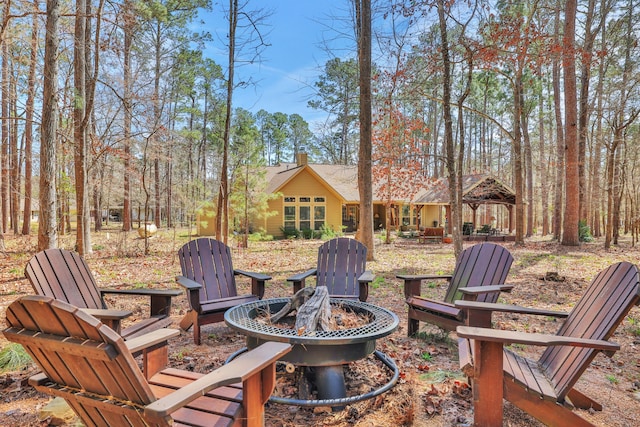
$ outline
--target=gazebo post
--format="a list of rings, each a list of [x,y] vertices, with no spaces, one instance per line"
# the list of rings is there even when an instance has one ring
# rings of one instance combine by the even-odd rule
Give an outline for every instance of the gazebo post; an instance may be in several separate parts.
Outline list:
[[[513,230],[513,205],[506,205],[507,209],[509,213],[509,234],[511,234]]]

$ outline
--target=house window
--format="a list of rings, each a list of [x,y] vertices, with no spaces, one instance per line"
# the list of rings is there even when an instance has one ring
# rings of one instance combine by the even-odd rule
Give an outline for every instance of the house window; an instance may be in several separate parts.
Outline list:
[[[291,230],[296,229],[296,207],[294,206],[285,206],[284,209],[284,228],[288,230]]]
[[[403,226],[407,226],[411,224],[411,219],[410,206],[406,204],[402,206],[402,224]]]
[[[325,197],[284,197],[284,229],[291,229],[305,230],[309,229],[320,230],[325,223],[326,217],[326,212]]]
[[[310,216],[311,209],[310,205],[306,205],[308,206],[299,206],[299,229],[302,230],[311,229],[311,214]]]
[[[316,205],[315,207],[314,205],[314,230],[320,230],[324,224],[325,222],[325,214],[326,208],[324,205],[320,206]]]

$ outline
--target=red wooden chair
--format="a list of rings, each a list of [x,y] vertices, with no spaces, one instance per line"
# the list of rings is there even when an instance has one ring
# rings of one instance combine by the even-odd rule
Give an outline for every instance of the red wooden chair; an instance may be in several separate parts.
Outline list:
[[[77,307],[85,309],[127,339],[142,335],[151,331],[169,326],[173,322],[170,317],[171,303],[171,298],[181,294],[180,289],[113,289],[99,288],[85,260],[77,253],[61,249],[48,249],[34,255],[25,267],[25,275],[37,294],[47,296],[67,302]],[[148,297],[150,302],[150,314],[148,318],[143,319],[124,329],[120,329],[120,321],[131,315],[131,311],[113,310],[108,309],[103,297],[109,294]]]
[[[619,348],[618,344],[608,341],[633,306],[640,301],[640,275],[636,266],[627,262],[622,262],[613,265],[602,271],[594,278],[584,294],[568,314],[514,306],[466,301],[459,301],[455,304],[463,310],[489,312],[495,311],[567,317],[555,335],[537,334],[463,326],[457,328],[461,369],[473,379],[474,413],[474,426],[502,426],[503,411],[502,406],[503,397],[547,425],[558,426],[592,426],[589,422],[578,415],[572,408],[602,410],[602,405],[574,388],[577,382],[599,352],[612,356]],[[512,344],[536,345],[546,347],[538,361],[525,358],[504,347]]]
[[[178,252],[182,272],[182,276],[176,277],[176,281],[185,288],[190,309],[180,322],[180,327],[186,331],[193,325],[194,341],[197,345],[201,344],[201,336],[200,329],[203,325],[224,321],[224,313],[227,309],[240,304],[257,300],[264,296],[265,281],[272,279],[269,275],[233,269],[230,247],[214,239],[200,238],[183,245]],[[235,276],[242,275],[251,278],[251,294],[238,295]]]
[[[283,343],[268,342],[240,356],[233,361],[205,375],[149,363],[144,374],[139,368],[128,347],[128,342],[94,317],[65,302],[42,296],[26,296],[15,301],[7,308],[6,317],[8,328],[3,331],[7,339],[22,345],[43,372],[29,378],[29,383],[41,392],[64,398],[86,426],[264,426],[264,405],[275,387],[275,362],[290,351],[291,345]]]
[[[454,302],[459,299],[466,299],[487,302],[496,302],[502,291],[510,291],[513,286],[504,284],[514,258],[506,248],[492,243],[481,243],[469,247],[461,252],[452,275],[397,275],[396,277],[404,280],[404,289],[408,311],[408,336],[414,336],[419,330],[419,321],[430,323],[449,331],[454,330],[458,326],[470,323],[477,326],[490,326],[490,319],[478,317],[474,319],[468,319],[464,311],[454,306]],[[420,296],[421,290],[421,283],[426,280],[437,280],[449,280],[449,285],[443,301],[438,301]]]

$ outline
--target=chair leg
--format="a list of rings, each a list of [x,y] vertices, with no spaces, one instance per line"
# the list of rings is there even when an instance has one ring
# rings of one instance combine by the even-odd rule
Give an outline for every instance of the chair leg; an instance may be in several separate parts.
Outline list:
[[[505,398],[518,407],[548,426],[594,427],[593,425],[570,409],[554,401],[541,399],[537,396],[527,391],[521,386],[510,380],[505,380],[504,384]]]
[[[577,408],[584,409],[592,409],[598,411],[602,411],[603,408],[601,404],[597,402],[575,389],[571,389],[567,396],[571,403],[573,405]]]
[[[407,336],[412,337],[416,335],[419,331],[419,321],[415,319],[409,318],[408,317]]]
[[[181,320],[179,325],[182,330],[186,331],[195,323],[195,319],[197,315],[197,313],[193,310],[189,310],[184,316]]]
[[[197,345],[201,345],[201,326],[198,322],[196,317],[196,319],[193,324],[194,343]]]

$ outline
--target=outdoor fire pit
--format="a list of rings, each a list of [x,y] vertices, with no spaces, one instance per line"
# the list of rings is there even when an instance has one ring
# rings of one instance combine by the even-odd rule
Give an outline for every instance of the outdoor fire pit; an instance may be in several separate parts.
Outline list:
[[[339,307],[344,310],[359,314],[369,320],[362,325],[353,328],[325,331],[306,331],[300,334],[295,329],[272,325],[260,320],[261,315],[277,313],[291,299],[287,298],[275,298],[246,303],[229,309],[225,314],[225,323],[245,336],[248,349],[254,348],[266,341],[278,341],[292,344],[294,349],[281,360],[295,367],[301,367],[307,373],[312,372],[317,390],[318,399],[292,399],[275,396],[270,397],[272,402],[306,406],[330,406],[340,408],[347,404],[374,397],[390,389],[397,381],[399,373],[394,361],[375,348],[376,339],[386,336],[394,332],[398,326],[398,318],[394,313],[379,306],[355,300],[330,299],[331,308]],[[346,388],[344,380],[343,365],[365,358],[372,353],[393,373],[392,378],[388,383],[376,390],[361,395],[346,397]]]

